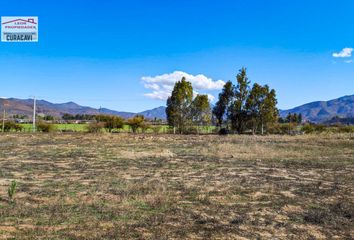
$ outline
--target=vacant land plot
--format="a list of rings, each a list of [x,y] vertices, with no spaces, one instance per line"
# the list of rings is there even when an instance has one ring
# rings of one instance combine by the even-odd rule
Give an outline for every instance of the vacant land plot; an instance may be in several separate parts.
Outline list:
[[[354,138],[348,135],[294,136],[267,136],[263,137],[247,136],[187,136],[108,134],[96,135],[78,134],[12,134],[0,136],[0,238],[27,239],[236,239],[323,239],[354,239]],[[16,180],[18,185],[13,204],[8,199],[7,190],[12,180]]]

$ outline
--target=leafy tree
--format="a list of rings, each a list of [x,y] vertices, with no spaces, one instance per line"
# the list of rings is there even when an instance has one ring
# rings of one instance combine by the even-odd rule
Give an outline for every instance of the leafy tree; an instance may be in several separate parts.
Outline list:
[[[169,126],[173,127],[175,132],[176,127],[178,131],[180,133],[185,132],[187,126],[190,124],[191,120],[190,108],[193,98],[193,89],[191,83],[186,81],[187,80],[183,77],[181,81],[176,82],[171,95],[167,101],[167,106],[166,111],[167,119]]]
[[[227,117],[227,110],[229,109],[232,99],[234,95],[234,86],[231,81],[228,81],[224,86],[221,93],[220,92],[218,100],[216,103],[213,109],[213,113],[216,119],[216,122],[217,126],[221,127],[224,119],[225,114]]]
[[[24,119],[28,118],[28,116],[23,114],[14,114],[12,117],[15,119]]]
[[[235,97],[229,109],[228,117],[231,121],[231,127],[239,133],[243,133],[245,129],[247,118],[246,100],[247,100],[249,92],[249,86],[250,82],[248,79],[247,75],[246,68],[242,68],[236,76],[237,84],[235,88]]]
[[[290,123],[297,124],[301,124],[302,122],[302,114],[300,113],[301,114],[293,113],[295,114],[289,113],[288,114],[286,117],[285,122]]]
[[[265,96],[260,113],[261,130],[261,134],[264,134],[264,128],[268,129],[269,127],[270,126],[276,123],[278,118],[279,112],[276,106],[277,104],[276,93],[274,89],[271,89],[269,92],[269,87],[265,84],[264,91]]]
[[[278,111],[276,107],[277,102],[274,89],[270,90],[268,85],[262,86],[256,83],[255,83],[252,88],[246,101],[246,108],[248,112],[249,123],[250,122],[252,126],[252,131],[254,134],[256,130],[259,129],[261,130],[261,134],[264,134],[264,128],[268,129],[269,125],[276,123],[278,116]]]
[[[199,134],[199,127],[202,126],[208,126],[211,122],[211,110],[209,101],[207,95],[197,95],[193,101],[191,105],[191,111],[193,123],[197,125],[197,130]]]
[[[112,132],[112,130],[118,128],[122,128],[124,124],[124,119],[118,116],[106,115],[99,115],[95,117],[97,118],[96,119],[104,123],[104,128],[106,129],[110,132]]]
[[[73,115],[68,113],[64,113],[66,114],[63,114],[62,119],[65,120],[93,120],[97,117],[95,115],[83,114],[79,114]]]
[[[246,101],[246,108],[248,112],[249,121],[251,125],[253,134],[255,133],[260,123],[260,117],[264,102],[265,96],[265,89],[260,85],[256,83],[255,83],[252,88]]]
[[[139,128],[145,129],[146,125],[144,116],[142,115],[138,115],[134,116],[134,117],[127,120],[127,124],[129,125],[133,132],[134,133],[136,133]]]
[[[53,121],[54,120],[54,116],[50,115],[47,115],[43,117],[43,120],[48,121]]]
[[[301,112],[298,116],[298,124],[301,124],[302,122],[302,116]]]

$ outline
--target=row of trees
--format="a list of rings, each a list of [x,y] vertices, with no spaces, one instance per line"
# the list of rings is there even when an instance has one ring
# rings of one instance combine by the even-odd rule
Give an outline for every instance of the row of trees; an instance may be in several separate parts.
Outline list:
[[[299,114],[295,113],[291,114],[293,113],[288,113],[288,114],[285,118],[281,118],[281,116],[278,121],[280,122],[278,123],[288,123],[301,124],[303,119],[301,113]]]
[[[112,130],[117,129],[122,129],[126,123],[129,126],[134,134],[135,133],[140,129],[144,132],[149,126],[147,123],[145,118],[141,115],[137,115],[125,121],[124,119],[118,116],[106,115],[97,115],[96,118],[96,122],[89,124],[88,129],[89,132],[100,132],[104,127],[108,132],[112,132]]]
[[[190,82],[187,82],[184,76],[181,81],[176,82],[173,90],[171,96],[167,100],[167,106],[166,110],[167,120],[169,126],[173,127],[174,133],[177,131],[180,133],[184,133],[191,130],[191,126],[196,126],[196,129],[199,133],[199,128],[202,126],[206,126],[210,125],[211,121],[211,109],[209,101],[207,95],[197,95],[193,100],[193,88]]]
[[[181,81],[176,83],[172,92],[171,97],[168,98],[166,111],[168,124],[180,133],[184,133],[190,126],[201,126],[209,125],[213,119],[215,123],[220,129],[232,130],[238,133],[243,133],[247,130],[251,130],[253,134],[259,132],[262,134],[273,124],[277,122],[278,114],[276,94],[274,89],[270,89],[268,85],[263,86],[256,83],[251,87],[247,74],[246,69],[242,68],[236,76],[236,85],[229,81],[225,84],[213,109],[211,110],[207,95],[197,95],[193,100],[193,89],[191,83],[187,82],[183,77]]]

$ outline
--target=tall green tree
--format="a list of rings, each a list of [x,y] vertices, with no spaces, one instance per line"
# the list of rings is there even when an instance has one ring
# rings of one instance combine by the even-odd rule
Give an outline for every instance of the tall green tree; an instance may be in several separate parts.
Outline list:
[[[226,82],[223,88],[221,94],[220,92],[218,100],[216,103],[213,109],[213,114],[215,117],[217,126],[221,127],[224,121],[224,117],[228,115],[227,112],[231,104],[232,100],[234,96],[234,86],[231,81],[227,81],[229,82]]]
[[[176,127],[178,131],[180,133],[185,132],[186,128],[191,122],[191,117],[190,108],[193,98],[193,89],[191,83],[186,81],[187,80],[183,77],[181,81],[176,82],[171,95],[167,101],[167,106],[166,111],[167,119],[169,126],[173,127],[175,133]]]
[[[268,130],[268,128],[272,125],[276,123],[279,115],[279,111],[276,106],[277,104],[276,93],[274,89],[269,90],[269,86],[265,85],[263,88],[263,96],[260,113],[261,134],[264,134],[264,130]]]
[[[248,120],[250,124],[252,129],[252,133],[255,134],[259,126],[260,122],[260,117],[266,93],[265,92],[265,88],[260,85],[256,83],[255,83],[252,88],[246,101],[246,107],[248,114]]]
[[[259,129],[261,132],[261,134],[264,134],[264,130],[267,130],[270,125],[277,122],[278,116],[278,110],[276,107],[277,102],[276,98],[275,89],[270,90],[268,85],[262,86],[256,83],[255,83],[252,88],[246,101],[246,108],[248,112],[248,119],[251,124],[252,128],[252,132],[255,133]]]
[[[194,123],[197,127],[198,134],[200,132],[199,128],[202,127],[209,126],[211,122],[211,109],[209,101],[207,95],[197,95],[193,101],[191,105],[191,110],[193,124]]]
[[[242,133],[245,129],[247,120],[247,116],[246,101],[248,97],[249,91],[249,86],[250,82],[247,75],[246,68],[242,68],[239,72],[236,77],[237,84],[235,88],[234,94],[235,94],[234,100],[229,108],[228,118],[230,119],[232,129],[237,131],[238,133]]]

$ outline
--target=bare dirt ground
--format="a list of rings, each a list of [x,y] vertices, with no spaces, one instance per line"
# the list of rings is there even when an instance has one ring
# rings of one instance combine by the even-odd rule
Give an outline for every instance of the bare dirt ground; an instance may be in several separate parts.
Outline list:
[[[0,136],[0,239],[354,239],[354,137],[349,135],[276,136],[190,136],[107,134],[98,135],[84,134],[10,134]],[[19,184],[13,204],[8,201],[7,189],[13,179]]]

